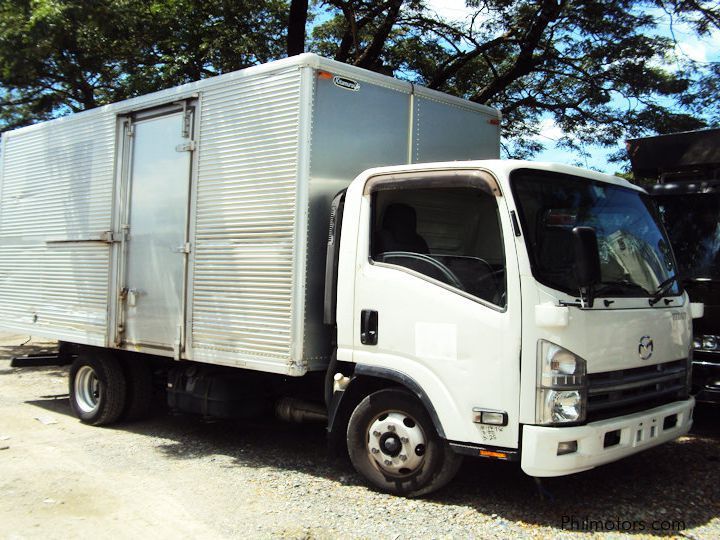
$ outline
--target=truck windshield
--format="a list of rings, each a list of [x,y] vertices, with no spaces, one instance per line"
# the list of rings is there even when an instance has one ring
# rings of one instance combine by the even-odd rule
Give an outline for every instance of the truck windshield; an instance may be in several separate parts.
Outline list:
[[[512,174],[511,180],[534,276],[539,282],[572,295],[578,294],[578,285],[575,277],[572,229],[577,226],[590,226],[596,231],[601,269],[601,282],[596,287],[596,296],[635,297],[646,297],[654,294],[660,285],[676,274],[675,262],[657,211],[648,195],[636,190],[579,177],[528,169],[519,169]],[[667,296],[680,294],[679,284],[675,282],[666,291]]]
[[[720,279],[720,194],[716,193],[659,196],[655,197],[677,259],[678,265],[683,278],[696,279]]]

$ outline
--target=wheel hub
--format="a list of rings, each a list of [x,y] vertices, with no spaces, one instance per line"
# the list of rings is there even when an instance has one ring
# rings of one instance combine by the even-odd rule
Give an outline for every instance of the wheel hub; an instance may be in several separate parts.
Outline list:
[[[91,413],[95,411],[99,405],[100,395],[100,384],[94,369],[87,365],[83,365],[77,372],[75,376],[75,401],[80,410],[85,413]]]
[[[413,418],[403,412],[390,412],[379,415],[370,425],[368,431],[368,447],[369,455],[384,472],[398,476],[402,476],[414,473],[420,468],[424,461],[424,452],[426,441],[424,432]]]
[[[381,436],[379,447],[380,445],[380,449],[383,453],[392,457],[398,456],[402,447],[402,443],[397,435],[390,433],[386,433]]]

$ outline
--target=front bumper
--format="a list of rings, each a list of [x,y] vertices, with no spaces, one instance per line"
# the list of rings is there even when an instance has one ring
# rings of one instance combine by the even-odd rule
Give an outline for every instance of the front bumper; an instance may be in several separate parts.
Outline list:
[[[524,425],[523,432],[521,458],[521,467],[528,475],[540,477],[560,476],[588,470],[600,465],[618,460],[638,452],[658,445],[685,434],[689,431],[692,425],[692,413],[695,402],[694,397],[644,411],[620,417],[603,420],[576,427],[555,427]],[[557,455],[558,443],[577,440],[577,451],[570,454]],[[670,427],[674,414],[676,422]]]
[[[695,350],[693,354],[692,394],[694,394],[697,402],[720,404],[720,353],[711,353]]]

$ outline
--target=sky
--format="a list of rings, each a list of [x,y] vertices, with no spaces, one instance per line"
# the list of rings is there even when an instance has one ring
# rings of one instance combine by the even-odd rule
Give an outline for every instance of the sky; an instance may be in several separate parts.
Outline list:
[[[618,141],[617,147],[608,149],[602,147],[586,146],[585,150],[592,156],[587,158],[564,149],[555,149],[555,144],[562,136],[562,130],[549,118],[543,122],[538,140],[547,148],[535,157],[535,161],[549,161],[568,164],[583,163],[585,167],[596,169],[608,173],[617,173],[620,165],[608,162],[608,156],[620,149],[624,149],[624,141]],[[720,61],[720,30],[703,39],[698,39],[692,31],[679,25],[673,25],[673,33],[678,43],[677,54],[683,55],[700,62],[715,62]],[[475,9],[465,7],[465,0],[428,0],[427,5],[441,16],[451,20],[463,20],[473,13]],[[670,24],[665,28],[658,30],[661,35],[670,36]]]

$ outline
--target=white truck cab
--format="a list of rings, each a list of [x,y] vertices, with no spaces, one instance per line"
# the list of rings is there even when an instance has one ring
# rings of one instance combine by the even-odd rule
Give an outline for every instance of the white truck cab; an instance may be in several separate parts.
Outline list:
[[[691,429],[694,400],[688,394],[692,307],[674,277],[676,265],[663,228],[646,192],[622,179],[562,165],[491,160],[388,167],[366,171],[351,184],[345,195],[337,263],[337,372],[334,399],[336,409],[357,381],[381,377],[399,382],[424,404],[440,437],[453,452],[520,461],[524,472],[534,476],[555,476],[583,471],[678,437]],[[349,418],[348,441],[355,466],[370,478],[363,460],[380,471],[376,481],[379,485],[413,477],[414,446],[426,453],[428,426],[417,429],[418,419],[386,396],[357,423]],[[351,432],[364,427],[355,450]]]

